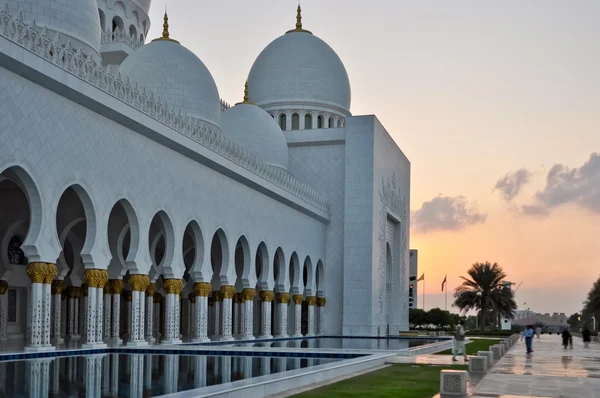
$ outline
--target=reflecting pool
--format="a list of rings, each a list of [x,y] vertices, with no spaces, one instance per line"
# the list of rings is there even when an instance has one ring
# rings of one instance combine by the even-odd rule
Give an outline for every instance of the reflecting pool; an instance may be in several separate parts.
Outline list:
[[[333,362],[335,359],[324,359],[277,357],[182,356],[178,355],[120,354],[103,354],[88,356],[49,358],[0,362],[0,397],[26,397],[30,398],[63,397],[99,397],[106,396],[139,398],[166,394],[225,383]]]
[[[409,339],[387,338],[355,338],[345,337],[341,338],[337,337],[318,337],[320,338],[306,339],[286,340],[235,344],[241,346],[264,347],[305,348],[328,349],[383,350],[391,350],[396,351],[439,342],[445,340],[427,339]]]

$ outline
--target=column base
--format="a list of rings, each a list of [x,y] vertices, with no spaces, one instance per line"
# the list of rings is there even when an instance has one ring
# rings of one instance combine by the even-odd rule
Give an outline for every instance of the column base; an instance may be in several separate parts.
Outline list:
[[[291,336],[289,337],[298,338],[305,337],[300,333],[297,333]]]
[[[146,337],[146,341],[150,344],[154,344],[156,340],[155,339],[154,337]]]
[[[52,346],[26,346],[25,349],[26,352],[44,352],[55,351],[56,349],[56,347]]]
[[[61,337],[57,337],[59,338],[54,338],[50,340],[55,344],[60,344],[64,343],[65,340]]]
[[[117,339],[109,339],[105,340],[105,342],[112,345],[112,344],[117,345],[121,345],[123,342],[123,340],[119,338]]]
[[[289,338],[289,336],[287,335],[275,335],[274,338],[281,338],[281,339],[285,338]]]
[[[8,341],[8,338],[6,337],[2,337],[1,339],[0,337],[0,342],[4,342]]]
[[[77,341],[81,339],[81,336],[79,335],[69,335],[67,338],[72,341]]]
[[[255,340],[255,336],[251,335],[247,336],[241,336],[240,339],[243,340]]]
[[[257,338],[262,339],[271,339],[274,337],[271,335],[261,335]]]
[[[102,342],[103,343],[86,343],[82,345],[82,348],[86,349],[105,348],[107,347],[107,344]]]
[[[149,345],[147,341],[143,340],[138,340],[134,341],[128,341],[126,345],[127,346],[139,347],[142,346],[147,346]]]
[[[207,338],[202,338],[204,339],[191,339],[190,341],[193,343],[203,343],[210,342],[211,340]]]
[[[229,336],[225,337],[226,336],[219,338],[219,341],[235,341],[234,337],[233,336]]]
[[[308,333],[303,337],[314,337],[317,336],[313,333]]]
[[[166,345],[181,344],[182,342],[182,340],[180,339],[166,339],[161,342],[161,345]]]

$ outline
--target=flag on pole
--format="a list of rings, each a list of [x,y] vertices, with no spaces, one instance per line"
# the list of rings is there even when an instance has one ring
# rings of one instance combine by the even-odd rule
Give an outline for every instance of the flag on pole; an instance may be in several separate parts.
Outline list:
[[[446,275],[442,283],[442,291],[444,291],[446,283],[447,283],[447,275]]]
[[[418,278],[417,282],[420,281],[424,281],[425,277],[424,279],[424,272],[419,279]]]

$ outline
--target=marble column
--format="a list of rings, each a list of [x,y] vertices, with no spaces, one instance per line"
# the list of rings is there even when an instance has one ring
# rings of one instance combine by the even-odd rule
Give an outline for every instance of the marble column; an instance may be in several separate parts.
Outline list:
[[[154,305],[153,316],[154,314],[153,328],[154,326],[153,334],[153,338],[157,341],[161,340],[160,327],[160,319],[161,309],[160,309],[163,297],[160,293],[155,293],[153,299]]]
[[[163,369],[164,373],[163,377],[164,383],[164,394],[175,394],[178,390],[179,366],[179,355],[164,355],[164,367]]]
[[[119,397],[119,373],[120,375],[119,368],[119,354],[110,354],[111,369],[110,386],[110,391],[112,396]]]
[[[197,356],[192,357],[194,374],[194,388],[201,388],[206,387],[207,383],[207,357],[205,356],[195,355]]]
[[[324,297],[317,297],[316,304],[317,314],[316,319],[317,317],[317,329],[316,334],[319,335],[324,335],[325,333],[325,313],[324,309],[326,302],[326,298]]]
[[[302,337],[301,326],[302,303],[304,300],[304,296],[299,294],[293,296],[294,306],[294,329],[292,337]]]
[[[193,323],[194,325],[192,339],[193,342],[206,342],[211,340],[208,337],[208,297],[212,290],[210,283],[200,282],[195,282],[193,287],[195,298],[195,302],[193,314]]]
[[[210,295],[207,300],[208,310],[207,309],[208,319],[207,332],[209,339],[212,339],[214,335],[215,331],[214,322],[214,298]]]
[[[145,336],[145,340],[150,344],[156,342],[153,334],[154,330],[154,296],[156,292],[156,283],[150,283],[147,288],[145,293],[146,295],[146,315]]]
[[[104,299],[103,295],[104,291],[104,287],[108,281],[108,271],[99,269],[87,269],[84,274],[84,279],[86,283],[88,292],[87,303],[86,342],[82,348],[103,348],[107,346],[103,341]]]
[[[241,293],[235,293],[232,300],[233,304],[232,316],[233,320],[233,327],[232,334],[235,339],[240,339],[242,334],[241,331],[241,326],[243,315],[241,308]]]
[[[283,338],[288,337],[287,326],[287,315],[288,311],[287,307],[290,302],[290,297],[289,293],[278,293],[276,297],[276,312],[275,321],[276,323],[275,328],[276,338]]]
[[[77,329],[79,334],[85,339],[87,334],[88,308],[88,287],[86,283],[83,283],[80,290],[80,298],[78,302],[79,307],[78,308],[78,312],[79,326],[82,329]]]
[[[132,305],[133,295],[131,290],[124,291],[126,313],[126,317],[124,318],[125,322],[125,338],[129,340],[131,339],[131,332],[132,326],[131,322],[132,316]]]
[[[51,318],[51,285],[57,274],[57,269],[55,264],[47,263],[30,263],[27,268],[26,272],[31,281],[31,296],[30,307],[28,308],[29,326],[27,333],[27,342],[26,351],[48,351],[55,350],[55,347],[50,344]]]
[[[151,397],[154,395],[152,391],[153,379],[153,364],[158,361],[153,361],[153,355],[144,355],[144,390],[143,397]]]
[[[306,336],[309,337],[315,336],[315,305],[317,300],[315,296],[310,296],[306,298],[306,301],[308,305],[308,309],[307,314],[308,312],[307,327],[307,332]]]
[[[196,298],[195,294],[191,291],[188,295],[189,304],[188,302],[188,310],[186,315],[188,326],[188,337],[191,341],[197,334],[196,329],[195,314]]]
[[[110,340],[118,345],[122,344],[121,333],[121,297],[124,285],[123,281],[118,279],[114,279],[109,281],[111,287],[112,301],[111,333]]]
[[[259,294],[261,301],[262,308],[261,317],[261,324],[260,339],[268,339],[273,337],[271,334],[271,320],[272,306],[272,302],[275,297],[274,291],[270,291],[262,290]]]
[[[67,337],[71,340],[77,340],[80,338],[78,330],[78,303],[80,292],[80,287],[74,286],[70,286],[66,289],[67,291],[67,314],[64,314],[68,317],[67,330]]]
[[[129,397],[134,398],[143,398],[144,360],[144,355],[140,354],[131,355],[130,370],[130,380],[129,385],[130,389],[129,393]]]
[[[244,340],[250,340],[254,339],[254,332],[253,330],[254,324],[253,320],[254,316],[254,298],[256,295],[256,289],[245,288],[247,289],[243,289],[241,297],[241,305],[243,309],[242,337],[240,337]]]
[[[129,276],[128,282],[132,289],[131,312],[129,319],[130,329],[130,336],[127,345],[130,346],[146,346],[149,344],[145,339],[144,329],[145,313],[145,292],[150,283],[148,275],[133,274]]]
[[[107,342],[111,339],[113,310],[112,305],[112,285],[111,281],[107,281],[104,286],[103,291],[103,300],[104,304],[103,307],[104,311],[103,320],[102,340]]]
[[[222,294],[218,291],[213,291],[212,296],[214,304],[213,305],[213,319],[214,326],[213,324],[214,329],[213,333],[212,340],[219,340],[222,332],[221,328],[222,308]]]
[[[234,340],[232,333],[232,315],[233,297],[236,292],[236,288],[233,286],[228,286],[226,285],[221,287],[220,292],[223,298],[222,305],[221,329],[222,335],[220,341],[230,341]]]
[[[165,337],[162,341],[162,344],[178,344],[182,342],[179,336],[179,296],[183,288],[183,280],[179,279],[163,279],[163,287],[165,291],[165,302],[164,329]]]
[[[7,330],[7,318],[8,314],[7,308],[8,304],[7,292],[9,287],[8,282],[4,280],[0,280],[0,341],[4,342],[8,339]]]

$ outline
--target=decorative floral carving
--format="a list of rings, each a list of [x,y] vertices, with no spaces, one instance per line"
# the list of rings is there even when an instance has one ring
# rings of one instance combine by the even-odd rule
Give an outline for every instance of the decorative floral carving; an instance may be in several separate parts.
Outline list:
[[[277,303],[284,304],[289,304],[291,300],[290,299],[290,294],[288,293],[278,293],[276,297]]]
[[[115,280],[111,280],[109,281],[111,286],[112,294],[115,294],[120,295],[122,292],[124,286],[124,282],[122,280],[116,279]]]
[[[316,305],[319,307],[324,307],[326,303],[326,298],[324,297],[317,297],[316,301]]]
[[[310,296],[306,297],[307,306],[312,306],[316,305],[317,301],[317,298],[314,296]]]
[[[51,293],[51,294],[56,295],[62,294],[62,292],[64,288],[64,281],[60,280],[55,280],[52,282]]]
[[[207,297],[211,294],[212,290],[211,284],[210,283],[202,282],[195,282],[193,286],[193,290],[195,295],[201,297]]]
[[[326,197],[311,187],[297,179],[285,170],[268,164],[238,144],[231,141],[221,135],[216,126],[196,119],[182,113],[152,93],[147,94],[146,89],[130,84],[129,79],[112,71],[111,67],[98,64],[92,57],[83,53],[81,49],[73,49],[70,42],[65,45],[61,44],[60,33],[52,38],[48,36],[47,28],[40,28],[33,24],[25,24],[22,15],[14,17],[6,4],[0,15],[0,35],[54,64],[64,70],[123,102],[245,169],[323,211],[329,212],[330,204]],[[121,41],[121,32],[115,36],[101,38],[104,43]],[[137,45],[134,39],[128,39],[125,32],[122,39],[125,44],[132,46]],[[229,105],[223,102],[220,109],[227,109]]]
[[[141,292],[145,292],[148,287],[150,283],[150,281],[148,275],[133,274],[129,276],[128,282],[131,287],[133,291]]]
[[[146,297],[153,297],[156,291],[156,284],[154,283],[149,283],[149,284],[145,291]]]
[[[301,305],[304,300],[304,296],[299,294],[295,295],[292,296],[293,300],[296,305]]]
[[[232,299],[236,292],[236,288],[233,286],[228,286],[226,285],[221,287],[220,292],[224,300],[225,299]]]
[[[167,294],[175,294],[179,295],[181,292],[183,288],[183,280],[179,279],[164,279],[163,282],[163,288]]]
[[[248,288],[242,290],[242,302],[246,301],[250,301],[253,300],[256,295],[256,289]]]
[[[275,295],[273,291],[268,291],[264,290],[259,293],[259,295],[260,299],[264,302],[268,303],[272,302],[275,297]]]
[[[87,269],[84,274],[83,278],[87,284],[88,287],[93,288],[104,288],[104,287],[108,281],[108,273],[106,270],[94,269]]]

